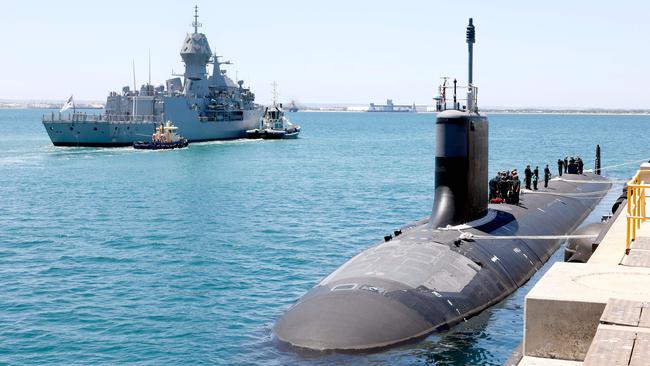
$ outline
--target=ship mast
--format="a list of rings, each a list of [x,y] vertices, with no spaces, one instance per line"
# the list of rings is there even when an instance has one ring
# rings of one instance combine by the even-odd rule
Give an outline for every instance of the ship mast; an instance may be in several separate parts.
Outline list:
[[[276,106],[277,102],[277,82],[274,81],[272,84],[273,88],[273,106]]]
[[[147,95],[152,95],[151,84],[151,56],[150,49],[149,47],[148,58],[148,78]]]
[[[134,59],[132,60],[133,72],[133,87],[134,85],[132,100],[133,101],[132,114],[133,121],[135,121],[135,116],[137,115],[137,111],[136,92],[136,83],[135,64]]]
[[[194,28],[194,34],[197,34],[198,32],[198,27],[202,26],[202,24],[198,22],[198,7],[199,6],[195,5],[195,10],[194,21],[192,24],[192,25]]]

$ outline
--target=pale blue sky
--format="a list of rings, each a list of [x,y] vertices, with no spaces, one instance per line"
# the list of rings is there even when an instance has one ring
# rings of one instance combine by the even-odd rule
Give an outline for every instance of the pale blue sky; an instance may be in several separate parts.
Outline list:
[[[151,49],[153,83],[164,83],[171,71],[182,72],[179,52],[185,33],[189,32],[194,3],[199,5],[200,19],[213,51],[234,62],[228,73],[234,77],[235,71],[251,85],[262,104],[270,101],[272,80],[278,81],[281,99],[295,99],[307,103],[364,103],[392,98],[398,103],[430,104],[440,76],[447,75],[466,79],[465,27],[469,16],[474,18],[477,31],[475,50],[475,83],[479,88],[479,104],[485,106],[512,106],[650,108],[650,48],[648,20],[650,16],[650,3],[642,1],[401,1],[207,1],[135,0],[88,1],[23,1],[3,0],[0,6],[0,44],[4,50],[0,62],[0,99],[64,99],[72,93],[79,100],[104,100],[107,92],[132,84],[131,59],[135,59],[138,85],[147,79],[147,52]]]

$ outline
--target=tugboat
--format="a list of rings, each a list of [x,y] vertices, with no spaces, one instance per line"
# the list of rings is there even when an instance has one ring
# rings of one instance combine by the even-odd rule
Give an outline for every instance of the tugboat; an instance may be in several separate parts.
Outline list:
[[[188,140],[177,133],[178,127],[174,126],[169,120],[165,123],[162,123],[155,128],[151,141],[138,141],[133,143],[133,147],[136,149],[151,149],[149,150],[168,149],[183,148],[188,146]]]
[[[276,101],[277,97],[274,83],[274,95],[273,106],[266,108],[266,109],[260,121],[258,128],[245,131],[248,139],[293,139],[297,138],[300,132],[300,126],[291,123],[286,117],[281,102],[279,105]]]

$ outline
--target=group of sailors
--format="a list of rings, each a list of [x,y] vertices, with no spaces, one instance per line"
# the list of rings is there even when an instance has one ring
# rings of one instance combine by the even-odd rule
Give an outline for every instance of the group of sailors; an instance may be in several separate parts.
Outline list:
[[[509,171],[499,171],[496,176],[489,181],[489,197],[491,203],[503,203],[518,204],[520,194],[521,182],[516,169]],[[583,174],[584,163],[579,156],[573,157],[566,156],[564,159],[558,159],[558,176],[562,176],[563,173],[574,174]],[[524,179],[525,189],[534,191],[538,190],[538,183],[540,179],[539,165],[532,169],[530,165],[527,165],[524,171]],[[547,163],[543,171],[544,188],[547,188],[549,180],[552,176]]]
[[[539,172],[539,168],[537,165],[532,172],[528,164],[524,172],[525,178],[524,177],[526,189],[531,190],[538,190]],[[544,187],[547,188],[548,186],[548,181],[550,180],[551,176],[550,170],[548,164],[544,167]],[[530,187],[532,182],[532,188]]]
[[[492,178],[489,182],[490,196],[490,202],[495,203],[501,203],[503,202],[513,204],[519,204],[519,199],[521,182],[516,169],[509,171],[502,171],[498,172],[496,177]]]
[[[579,156],[573,157],[566,156],[563,160],[559,158],[557,162],[558,166],[558,176],[562,176],[563,173],[574,174],[583,174],[584,164],[582,160]]]
[[[521,183],[516,169],[509,171],[499,171],[496,176],[489,181],[490,197],[490,203],[503,203],[518,204],[521,189]],[[539,172],[539,168],[537,165],[533,171],[530,165],[527,165],[524,171],[524,178],[525,188],[529,190],[538,190]],[[548,188],[548,183],[551,177],[551,172],[547,163],[543,171],[544,187]]]

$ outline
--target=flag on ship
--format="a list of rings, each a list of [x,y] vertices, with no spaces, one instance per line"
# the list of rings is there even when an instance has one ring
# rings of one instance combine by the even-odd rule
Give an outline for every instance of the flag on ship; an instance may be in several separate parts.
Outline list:
[[[62,107],[60,110],[60,113],[65,111],[71,108],[75,109],[74,108],[74,104],[73,97],[71,94],[71,96],[68,100]]]

